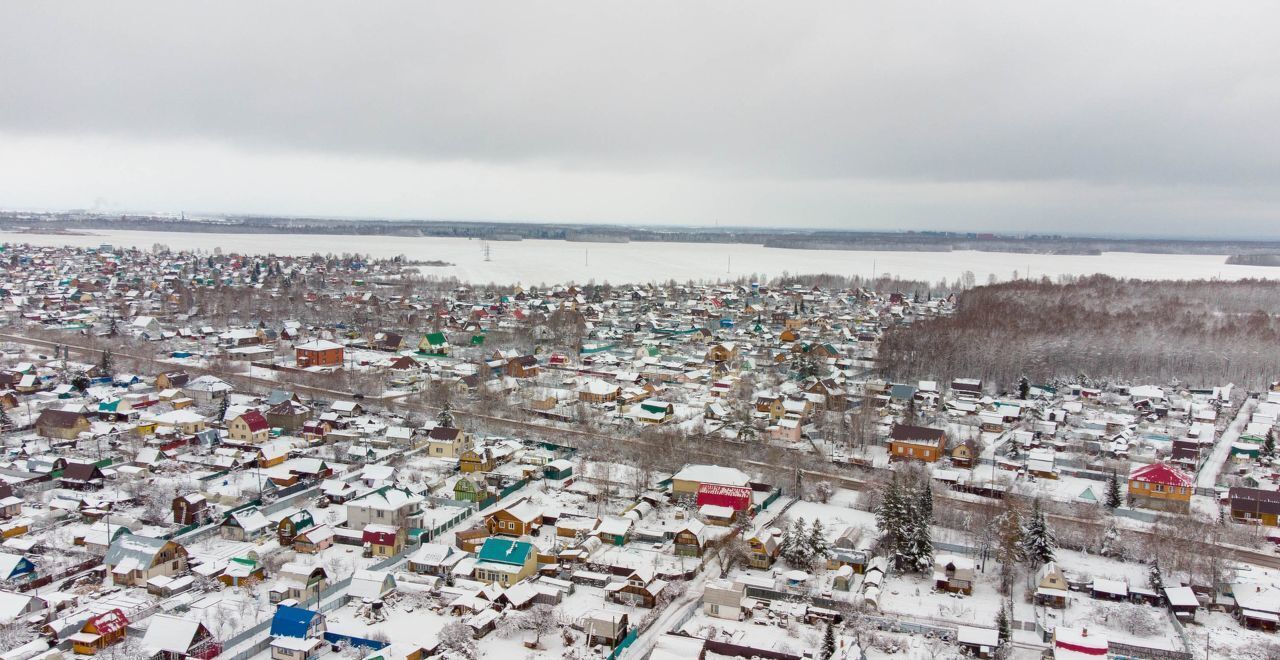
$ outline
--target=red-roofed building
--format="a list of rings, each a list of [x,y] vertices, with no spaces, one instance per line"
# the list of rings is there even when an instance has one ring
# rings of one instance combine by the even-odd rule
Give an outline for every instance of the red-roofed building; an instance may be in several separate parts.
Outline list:
[[[230,439],[235,442],[254,444],[260,444],[268,440],[270,426],[265,417],[261,412],[254,410],[244,413],[232,420],[228,427]]]
[[[1128,497],[1133,505],[1164,511],[1188,512],[1191,497],[1195,489],[1194,477],[1182,470],[1164,463],[1153,463],[1135,469],[1130,473],[1128,483]]]
[[[81,631],[70,637],[75,653],[83,655],[93,655],[109,646],[122,640],[126,634],[129,621],[121,609],[115,608],[94,616],[87,620]]]
[[[384,557],[398,554],[403,549],[405,538],[404,532],[400,528],[382,524],[370,524],[365,526],[362,536],[362,540],[371,556]]]
[[[1090,634],[1087,628],[1076,629],[1063,626],[1057,626],[1054,631],[1054,659],[1059,660],[1085,660],[1104,659],[1108,656],[1109,648],[1109,643],[1105,635]]]

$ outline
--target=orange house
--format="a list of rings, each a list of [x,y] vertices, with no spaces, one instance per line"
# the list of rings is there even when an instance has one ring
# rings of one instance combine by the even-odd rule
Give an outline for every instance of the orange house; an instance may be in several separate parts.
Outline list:
[[[1154,463],[1134,469],[1129,475],[1128,486],[1129,499],[1136,505],[1163,511],[1185,512],[1189,510],[1190,500],[1195,488],[1194,480],[1189,474],[1179,469],[1163,463]]]
[[[70,637],[75,653],[83,655],[93,655],[111,645],[123,640],[126,634],[128,621],[122,610],[116,608],[91,617],[80,631]]]
[[[331,341],[317,339],[295,346],[296,361],[300,368],[315,367],[341,366],[344,359],[344,346]]]
[[[891,460],[918,460],[928,463],[936,462],[943,454],[946,448],[946,435],[944,430],[927,427],[901,424],[895,424],[892,429],[890,435],[889,451]]]

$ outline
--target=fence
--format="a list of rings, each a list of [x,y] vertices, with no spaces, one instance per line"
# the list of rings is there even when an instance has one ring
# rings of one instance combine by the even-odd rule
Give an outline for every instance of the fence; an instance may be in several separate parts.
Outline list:
[[[1119,660],[1133,659],[1148,660],[1192,660],[1192,655],[1187,652],[1152,648],[1120,643],[1111,641],[1108,648],[1109,657]]]
[[[101,559],[96,557],[64,569],[56,574],[45,575],[23,583],[17,586],[17,591],[24,592],[40,588],[58,580],[64,579],[101,564]]]

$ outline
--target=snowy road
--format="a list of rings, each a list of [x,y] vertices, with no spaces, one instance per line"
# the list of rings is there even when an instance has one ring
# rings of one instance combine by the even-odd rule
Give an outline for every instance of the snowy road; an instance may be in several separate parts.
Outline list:
[[[1201,488],[1211,488],[1215,486],[1222,468],[1230,454],[1231,447],[1238,439],[1253,412],[1257,402],[1253,399],[1248,399],[1241,407],[1237,415],[1223,432],[1215,444],[1213,452],[1210,457],[1201,468],[1197,476],[1197,486]]]

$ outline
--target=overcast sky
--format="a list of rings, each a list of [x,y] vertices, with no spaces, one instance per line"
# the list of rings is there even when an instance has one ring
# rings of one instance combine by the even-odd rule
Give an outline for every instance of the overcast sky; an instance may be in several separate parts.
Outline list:
[[[1012,2],[603,2],[130,2],[126,1],[0,3],[0,207],[269,213],[299,215],[865,228],[982,230],[1280,237],[1280,3]]]

